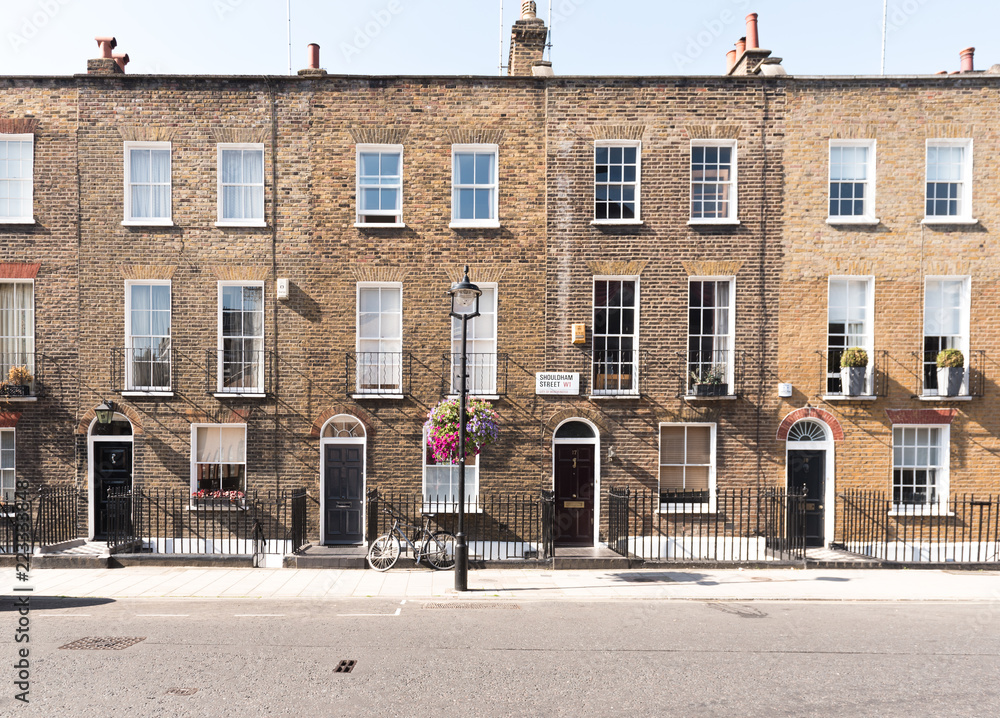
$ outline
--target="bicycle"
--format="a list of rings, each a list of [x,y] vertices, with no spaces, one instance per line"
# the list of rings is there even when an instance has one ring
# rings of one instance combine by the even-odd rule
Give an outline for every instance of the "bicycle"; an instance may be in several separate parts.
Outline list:
[[[429,526],[430,518],[424,515],[422,527],[410,523],[403,517],[390,509],[383,508],[381,512],[393,518],[393,523],[388,533],[380,536],[374,540],[368,553],[367,560],[370,567],[378,571],[387,571],[397,562],[401,549],[401,538],[413,552],[417,565],[424,558],[433,569],[445,570],[453,568],[455,564],[455,548],[457,541],[452,533],[445,531],[431,532]],[[401,525],[414,531],[414,541],[410,540],[400,527]]]

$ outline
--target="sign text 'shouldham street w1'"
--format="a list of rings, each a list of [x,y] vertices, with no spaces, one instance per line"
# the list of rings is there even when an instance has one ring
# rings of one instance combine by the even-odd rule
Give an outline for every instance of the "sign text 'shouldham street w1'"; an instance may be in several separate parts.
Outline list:
[[[579,373],[553,372],[540,372],[536,374],[536,395],[579,395]]]

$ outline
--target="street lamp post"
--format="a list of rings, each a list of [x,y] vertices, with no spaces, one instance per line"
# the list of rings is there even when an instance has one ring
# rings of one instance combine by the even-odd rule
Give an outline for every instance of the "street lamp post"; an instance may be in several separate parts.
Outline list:
[[[451,298],[451,317],[461,320],[461,341],[459,421],[458,522],[456,535],[455,562],[455,591],[468,591],[468,547],[466,541],[464,521],[465,517],[466,419],[467,395],[467,323],[469,319],[479,316],[479,298],[483,291],[469,280],[469,267],[465,265],[463,282],[453,285],[449,291]]]

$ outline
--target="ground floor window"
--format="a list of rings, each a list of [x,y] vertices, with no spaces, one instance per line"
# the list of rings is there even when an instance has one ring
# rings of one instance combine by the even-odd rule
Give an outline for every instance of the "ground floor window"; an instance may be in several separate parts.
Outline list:
[[[439,463],[434,457],[431,449],[427,444],[427,433],[425,428],[423,439],[424,464],[423,469],[423,488],[424,502],[431,505],[431,510],[453,511],[457,509],[458,485],[458,463]],[[465,488],[467,507],[474,506],[478,500],[479,488],[479,455],[466,456]]]
[[[246,492],[246,425],[199,425],[192,427],[193,443],[192,492],[239,491]]]
[[[895,506],[908,507],[932,506],[947,499],[948,427],[898,427],[893,428],[893,502]]]
[[[6,503],[13,502],[16,483],[15,474],[15,434],[13,429],[0,430],[0,500]]]
[[[692,504],[709,504],[714,483],[715,463],[715,424],[660,424],[660,446],[659,477],[661,505]]]

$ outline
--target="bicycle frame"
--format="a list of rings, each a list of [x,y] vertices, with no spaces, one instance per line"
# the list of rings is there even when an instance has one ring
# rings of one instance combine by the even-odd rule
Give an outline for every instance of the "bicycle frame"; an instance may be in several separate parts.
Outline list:
[[[393,523],[388,533],[389,536],[394,534],[404,542],[411,550],[415,559],[415,563],[419,564],[424,555],[420,549],[403,531],[400,527],[401,524],[409,530],[413,530],[418,537],[417,539],[418,543],[429,544],[432,534],[428,527],[430,519],[424,516],[424,523],[422,527],[404,520],[399,516],[385,509],[382,511],[393,518]]]

